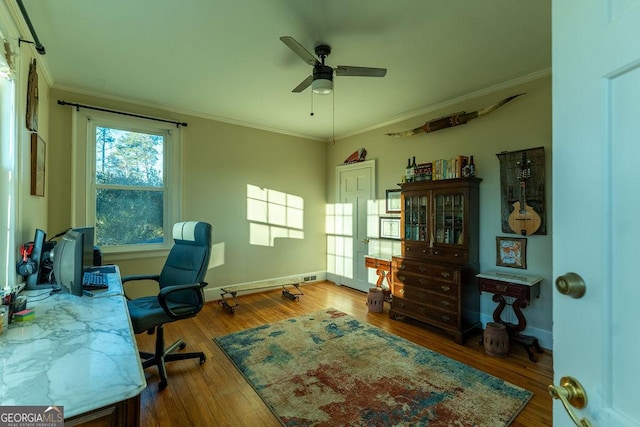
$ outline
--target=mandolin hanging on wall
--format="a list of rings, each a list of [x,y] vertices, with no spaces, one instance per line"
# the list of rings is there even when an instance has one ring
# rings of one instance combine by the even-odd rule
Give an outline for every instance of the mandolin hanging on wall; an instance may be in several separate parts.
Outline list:
[[[520,185],[520,199],[513,204],[513,210],[509,216],[508,221],[509,226],[515,233],[527,236],[535,233],[540,227],[542,222],[540,216],[531,206],[526,203],[526,182],[531,176],[531,170],[530,166],[531,162],[524,153],[521,161],[517,162],[519,167],[518,174],[518,178]]]

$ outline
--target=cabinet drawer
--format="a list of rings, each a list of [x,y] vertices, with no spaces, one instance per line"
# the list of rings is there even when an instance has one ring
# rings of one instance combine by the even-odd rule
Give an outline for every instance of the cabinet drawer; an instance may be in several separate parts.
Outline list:
[[[365,266],[368,268],[383,269],[387,271],[390,271],[391,265],[391,261],[378,259],[376,258],[365,257]]]
[[[425,289],[400,283],[395,283],[393,293],[394,297],[402,298],[445,310],[451,311],[455,313],[458,311],[458,299],[454,296],[436,294]]]
[[[423,275],[419,275],[411,273],[399,272],[394,273],[393,280],[394,287],[405,286],[432,292],[442,295],[446,295],[453,298],[458,298],[459,288],[457,284],[447,282],[435,281],[428,278]]]
[[[435,262],[448,262],[462,265],[467,263],[468,253],[466,249],[462,248],[458,248],[454,246],[449,247],[436,247],[431,249],[431,260]]]
[[[408,257],[419,258],[423,259],[430,255],[430,249],[427,243],[413,240],[402,240],[402,247],[404,256]]]
[[[440,262],[445,262],[454,264],[465,265],[468,261],[468,251],[466,247],[455,245],[446,246],[442,245],[431,248],[424,242],[405,240],[403,242],[404,256],[411,258],[419,259],[427,261]]]
[[[399,277],[403,273],[411,273],[421,275],[426,279],[430,279],[442,281],[454,284],[460,283],[460,270],[454,267],[450,267],[445,265],[438,265],[420,262],[403,258],[394,258],[393,270]]]
[[[397,313],[406,315],[412,318],[430,323],[435,323],[448,326],[459,327],[459,316],[454,313],[443,311],[433,307],[421,304],[401,298],[394,298],[392,302],[392,310]]]
[[[511,284],[506,282],[498,281],[488,279],[480,278],[479,280],[480,290],[496,294],[517,298],[524,298],[528,297],[528,289],[524,286],[515,284]]]

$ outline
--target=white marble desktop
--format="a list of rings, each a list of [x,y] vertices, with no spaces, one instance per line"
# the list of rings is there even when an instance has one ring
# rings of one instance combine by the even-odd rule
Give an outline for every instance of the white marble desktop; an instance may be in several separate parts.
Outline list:
[[[0,405],[55,405],[64,406],[64,414],[67,418],[133,397],[141,393],[147,385],[139,358],[137,346],[129,318],[125,298],[121,295],[99,298],[58,293],[39,301],[48,295],[48,290],[22,291],[28,297],[27,308],[35,309],[35,319],[24,322],[13,322],[0,337]]]
[[[540,277],[526,275],[524,274],[508,273],[497,271],[488,271],[480,273],[475,276],[477,277],[496,280],[505,282],[514,283],[527,286],[532,286],[542,281],[544,279]]]

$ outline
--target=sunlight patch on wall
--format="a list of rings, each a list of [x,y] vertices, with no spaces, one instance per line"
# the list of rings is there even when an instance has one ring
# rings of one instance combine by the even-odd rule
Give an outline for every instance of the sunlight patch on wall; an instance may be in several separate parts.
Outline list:
[[[328,204],[325,211],[326,217],[325,221],[327,237],[327,272],[342,276],[350,279],[354,277],[353,264],[353,204]]]
[[[275,246],[275,238],[283,238],[304,239],[303,225],[304,202],[301,197],[274,190],[262,188],[248,183],[247,188],[247,218],[250,223],[250,244],[261,246]]]

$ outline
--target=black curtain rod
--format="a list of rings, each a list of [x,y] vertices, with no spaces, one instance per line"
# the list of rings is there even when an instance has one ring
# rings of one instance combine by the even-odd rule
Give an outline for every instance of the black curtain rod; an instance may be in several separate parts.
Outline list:
[[[77,107],[76,108],[77,111],[81,108],[89,109],[111,113],[134,117],[152,120],[162,122],[175,124],[177,128],[181,126],[186,127],[189,125],[185,122],[182,122],[170,120],[163,119],[131,113],[114,110],[91,106],[84,105],[76,103],[71,103],[61,100],[56,101],[60,105]]]
[[[20,39],[18,43],[23,42],[35,44],[35,48],[38,53],[42,55],[46,53],[45,47],[41,43],[36,33],[22,0],[16,0],[19,7],[32,36],[35,42],[31,42],[26,40]]]

